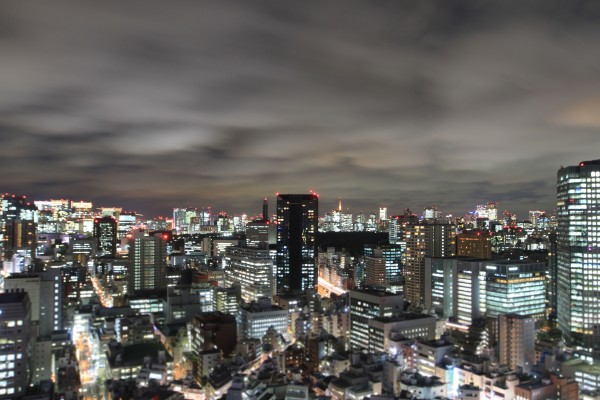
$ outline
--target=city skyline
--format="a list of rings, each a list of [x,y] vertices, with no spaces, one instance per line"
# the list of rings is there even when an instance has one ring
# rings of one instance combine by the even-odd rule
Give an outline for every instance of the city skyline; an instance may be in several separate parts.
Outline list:
[[[323,209],[332,208],[340,195],[352,210],[366,210],[375,201],[393,211],[434,205],[453,215],[478,203],[493,201],[523,217],[528,209],[555,209],[555,172],[561,166],[596,158],[600,109],[597,69],[600,55],[593,50],[600,36],[599,11],[596,3],[554,4],[539,1],[527,6],[495,2],[477,3],[389,2],[378,6],[355,2],[344,3],[343,12],[335,4],[294,4],[229,2],[224,4],[187,4],[174,7],[152,2],[128,5],[55,3],[51,4],[3,3],[0,46],[3,56],[0,109],[0,166],[4,172],[2,191],[24,193],[33,198],[84,198],[99,204],[115,203],[148,215],[165,215],[171,207],[208,205],[234,211],[260,209],[257,199],[277,193],[304,193],[313,188],[325,201]]]

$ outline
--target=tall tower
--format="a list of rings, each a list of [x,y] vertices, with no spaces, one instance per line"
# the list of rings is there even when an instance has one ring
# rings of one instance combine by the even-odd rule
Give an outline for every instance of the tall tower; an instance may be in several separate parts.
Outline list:
[[[277,256],[276,260],[277,268],[276,285],[278,294],[293,291],[303,291],[316,286],[316,263],[317,249],[316,238],[318,227],[318,194],[278,194],[277,199]]]
[[[98,246],[97,249],[99,255],[109,256],[114,257],[116,253],[117,233],[117,221],[111,216],[94,219],[93,237],[97,239]]]
[[[581,162],[577,165],[559,169],[557,175],[557,215],[558,219],[557,240],[557,312],[559,326],[569,344],[578,345],[588,348],[600,345],[600,160]]]
[[[455,256],[455,226],[450,224],[436,223],[414,222],[409,220],[401,227],[402,235],[406,243],[406,249],[402,261],[405,280],[405,296],[412,306],[416,306],[424,302],[425,268],[425,257],[450,257]]]
[[[128,265],[128,293],[131,294],[137,290],[166,288],[166,274],[167,238],[162,235],[149,236],[145,236],[143,232],[134,232],[130,245]]]
[[[268,209],[268,200],[266,196],[263,201],[262,218],[263,221],[265,222],[269,220]]]
[[[17,252],[21,252],[25,257],[32,258],[35,256],[36,239],[36,231],[38,220],[38,211],[36,206],[28,201],[25,196],[10,195],[7,193],[0,196],[0,235],[3,255],[5,261],[10,261]]]

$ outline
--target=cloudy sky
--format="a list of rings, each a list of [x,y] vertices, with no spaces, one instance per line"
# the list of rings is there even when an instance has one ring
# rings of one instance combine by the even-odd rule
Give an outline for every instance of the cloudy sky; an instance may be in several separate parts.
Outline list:
[[[417,1],[344,2],[340,1],[86,2],[1,2],[0,9],[0,191],[25,194],[34,199],[62,198],[89,199],[97,205],[118,206],[152,215],[169,215],[171,207],[190,206],[258,213],[263,196],[273,197],[275,192],[320,192],[322,211],[333,208],[340,195],[351,211],[371,211],[384,204],[393,212],[433,205],[446,212],[462,214],[479,202],[495,201],[524,217],[528,209],[553,209],[557,168],[600,156],[600,3],[544,1],[524,8],[521,2],[451,1],[439,2]]]

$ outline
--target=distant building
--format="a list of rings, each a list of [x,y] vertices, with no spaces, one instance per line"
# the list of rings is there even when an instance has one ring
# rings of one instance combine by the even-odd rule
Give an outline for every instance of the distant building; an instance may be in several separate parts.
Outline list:
[[[227,266],[226,275],[226,286],[238,285],[241,289],[241,298],[246,302],[257,301],[259,298],[266,297],[272,298],[274,285],[273,276],[273,262],[270,253],[268,249],[247,248],[234,246],[231,246],[226,249],[226,255],[225,257]]]
[[[491,259],[491,242],[492,234],[488,231],[481,231],[468,231],[460,233],[456,236],[457,248],[457,256],[462,257],[473,257],[483,259]]]
[[[131,242],[129,252],[128,277],[128,293],[132,293],[137,290],[166,288],[166,262],[167,252],[166,239],[159,235],[153,236],[145,236],[143,232],[134,232]]]
[[[417,223],[409,222],[402,225],[402,236],[406,244],[406,250],[403,256],[402,264],[405,281],[405,293],[406,299],[414,306],[424,303],[424,288],[425,278],[424,273],[426,257],[450,257],[455,255],[455,225],[435,223]]]
[[[384,287],[389,289],[393,286],[400,286],[403,280],[402,273],[402,248],[398,245],[383,245],[377,246],[367,245],[364,247],[365,259],[365,286],[377,286]]]
[[[0,195],[0,233],[3,259],[5,263],[13,263],[13,257],[20,253],[22,257],[33,259],[35,256],[36,238],[36,229],[38,221],[38,211],[36,206],[28,201],[26,196],[19,196],[6,194]],[[7,269],[13,272],[23,272],[19,269]]]
[[[278,332],[287,337],[288,335],[288,326],[289,312],[287,309],[271,304],[270,299],[265,298],[251,303],[242,305],[240,312],[240,328],[241,336],[245,339],[262,339],[269,327],[273,327]]]
[[[111,216],[94,219],[93,237],[97,240],[97,254],[100,256],[106,256],[113,257],[116,255],[117,233],[117,221]]]

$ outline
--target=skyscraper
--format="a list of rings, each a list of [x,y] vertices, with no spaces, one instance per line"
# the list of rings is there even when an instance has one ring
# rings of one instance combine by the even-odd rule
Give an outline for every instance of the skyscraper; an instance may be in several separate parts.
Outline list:
[[[302,291],[316,286],[316,263],[317,249],[316,238],[318,226],[318,195],[312,194],[278,194],[277,199],[277,274],[276,278],[277,292],[279,294],[291,291]]]
[[[29,202],[25,196],[10,195],[7,193],[0,196],[0,232],[3,255],[5,261],[11,261],[14,255],[20,250],[25,257],[33,258],[35,256],[36,232],[36,228],[38,220],[38,214],[37,207],[33,204]]]
[[[557,216],[558,220],[557,239],[557,312],[559,326],[569,344],[580,345],[589,348],[600,345],[600,160],[581,162],[577,165],[559,169],[557,175]]]
[[[97,239],[98,255],[114,257],[116,253],[117,233],[117,222],[114,217],[110,216],[100,218],[96,218],[94,221],[93,237]]]
[[[405,293],[406,299],[414,306],[422,304],[424,299],[425,274],[425,257],[451,257],[455,255],[455,229],[454,225],[448,224],[419,222],[415,223],[410,220],[402,226],[402,235],[406,243],[406,250],[402,258],[403,272],[405,279]]]
[[[143,232],[134,232],[129,251],[128,280],[128,293],[132,294],[135,290],[166,288],[166,273],[167,239],[161,235],[145,236]]]

